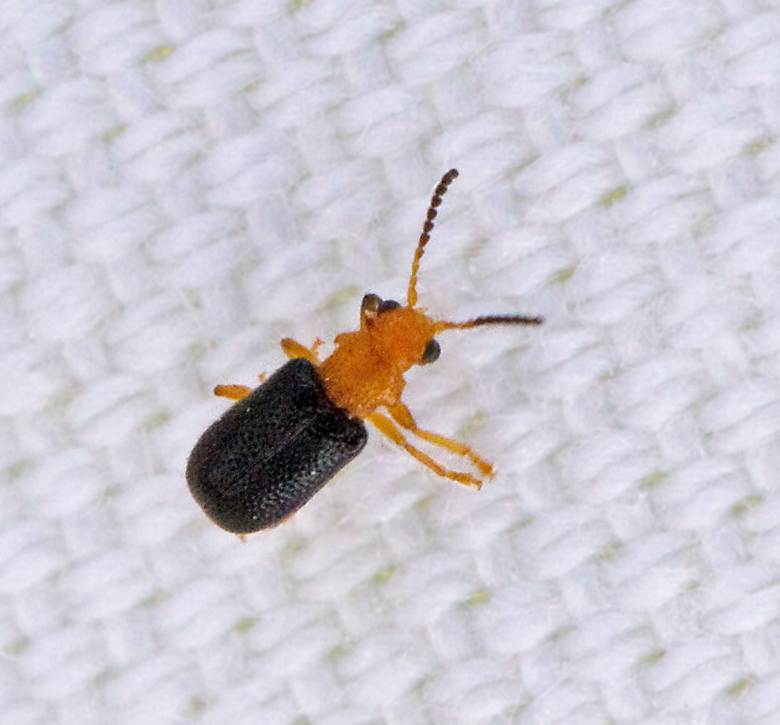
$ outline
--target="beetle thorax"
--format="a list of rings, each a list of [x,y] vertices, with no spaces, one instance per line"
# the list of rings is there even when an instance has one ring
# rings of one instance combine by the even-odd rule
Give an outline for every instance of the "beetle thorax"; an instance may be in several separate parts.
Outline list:
[[[423,313],[410,307],[400,307],[381,314],[363,326],[359,331],[338,335],[335,340],[336,350],[317,369],[330,399],[353,416],[363,418],[381,406],[396,404],[400,399],[404,384],[404,375],[412,366],[421,362],[425,348],[434,333],[434,322]]]

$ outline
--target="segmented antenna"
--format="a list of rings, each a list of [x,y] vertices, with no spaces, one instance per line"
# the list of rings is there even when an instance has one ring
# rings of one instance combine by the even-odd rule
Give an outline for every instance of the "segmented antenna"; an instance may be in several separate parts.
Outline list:
[[[442,321],[434,323],[435,331],[437,334],[442,331],[452,329],[467,329],[489,325],[539,325],[544,322],[544,318],[540,316],[510,315],[488,315],[461,322]]]
[[[407,301],[409,307],[415,307],[417,300],[416,283],[420,262],[434,226],[434,221],[437,215],[437,209],[442,204],[443,197],[452,181],[459,175],[457,169],[452,169],[444,174],[434,192],[427,212],[426,217],[413,260],[408,290]]]

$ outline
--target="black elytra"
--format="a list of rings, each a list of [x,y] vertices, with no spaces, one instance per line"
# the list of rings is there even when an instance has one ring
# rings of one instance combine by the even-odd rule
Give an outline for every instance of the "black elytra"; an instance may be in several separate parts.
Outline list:
[[[236,403],[205,431],[195,446],[188,460],[186,478],[193,497],[212,521],[229,533],[246,534],[276,526],[291,516],[319,491],[337,472],[360,453],[367,441],[367,429],[361,420],[352,418],[329,400],[314,366],[306,358],[291,359],[244,399]]]

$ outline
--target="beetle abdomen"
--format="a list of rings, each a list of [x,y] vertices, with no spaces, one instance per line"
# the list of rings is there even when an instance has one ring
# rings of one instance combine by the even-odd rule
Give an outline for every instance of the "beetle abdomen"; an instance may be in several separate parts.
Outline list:
[[[289,361],[247,397],[235,404],[204,432],[189,457],[186,475],[191,493],[207,515],[220,527],[232,533],[249,533],[276,526],[302,507],[330,478],[361,451],[367,440],[367,430],[360,420],[351,418],[328,399],[314,366],[306,359],[294,359]]]

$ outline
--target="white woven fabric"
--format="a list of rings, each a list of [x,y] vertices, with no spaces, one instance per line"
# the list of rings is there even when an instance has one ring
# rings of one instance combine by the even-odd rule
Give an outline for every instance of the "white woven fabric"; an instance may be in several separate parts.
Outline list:
[[[140,2],[3,0],[0,25],[0,716],[3,725],[177,723],[291,725],[538,725],[768,725],[780,722],[780,144],[780,7],[762,0],[306,1],[237,0]],[[304,344],[354,328],[363,292],[404,299],[411,258],[432,188],[452,165],[462,172],[447,196],[419,280],[420,300],[435,315],[455,319],[493,312],[544,314],[545,327],[442,334],[442,360],[410,374],[405,399],[423,426],[469,441],[500,470],[480,493],[439,479],[374,433],[366,451],[287,524],[241,541],[212,526],[192,501],[183,482],[187,454],[200,433],[228,404],[210,395],[215,383],[249,384],[284,361],[277,341],[291,335]]]

